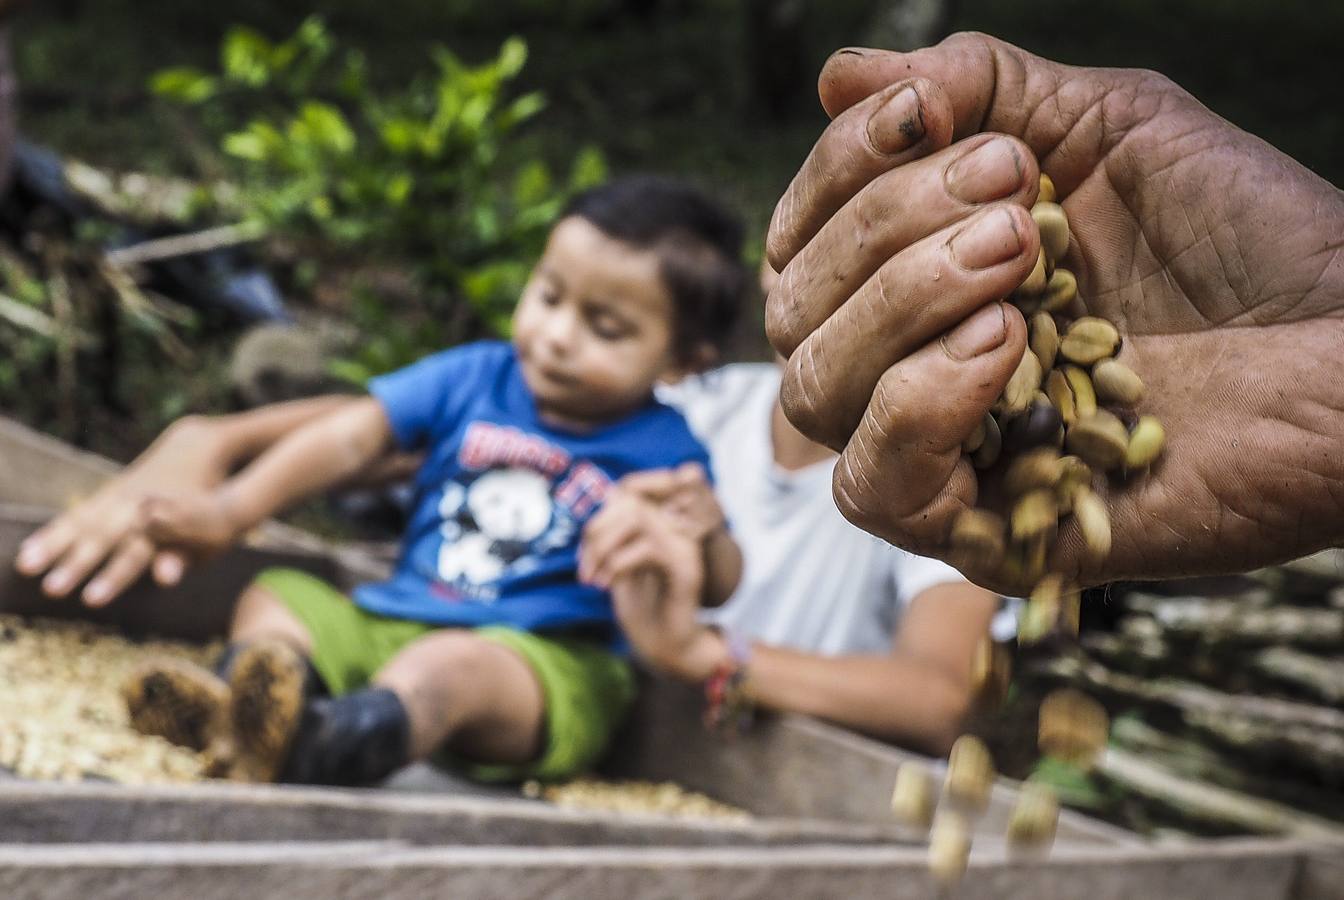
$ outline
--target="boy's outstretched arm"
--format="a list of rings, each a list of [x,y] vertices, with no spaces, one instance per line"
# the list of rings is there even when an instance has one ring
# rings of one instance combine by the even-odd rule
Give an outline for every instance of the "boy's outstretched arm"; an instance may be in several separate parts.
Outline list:
[[[150,537],[163,543],[183,545],[197,552],[217,552],[275,513],[301,499],[349,480],[384,455],[394,442],[391,427],[380,401],[370,397],[351,401],[303,425],[273,445],[212,494],[185,498],[155,497],[147,501]]]

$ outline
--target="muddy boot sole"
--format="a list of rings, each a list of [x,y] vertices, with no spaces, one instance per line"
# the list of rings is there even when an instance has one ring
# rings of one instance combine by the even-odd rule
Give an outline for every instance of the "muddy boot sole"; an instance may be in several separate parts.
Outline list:
[[[231,704],[229,686],[212,672],[187,662],[174,659],[156,659],[134,669],[120,686],[131,726],[140,733],[163,738],[174,744],[200,752],[210,751],[214,755],[222,755],[231,744],[229,714]]]
[[[229,684],[231,699],[229,714],[236,746],[236,758],[231,775],[235,780],[274,782],[282,770],[300,720],[305,700],[307,664],[299,653],[284,641],[266,640],[247,645],[239,652],[232,665]]]

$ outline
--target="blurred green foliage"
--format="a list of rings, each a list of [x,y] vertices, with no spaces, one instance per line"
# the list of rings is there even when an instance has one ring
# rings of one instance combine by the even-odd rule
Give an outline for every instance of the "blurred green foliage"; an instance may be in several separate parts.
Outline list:
[[[591,145],[580,148],[562,177],[513,139],[514,131],[545,108],[542,93],[509,91],[527,60],[527,44],[517,36],[506,39],[493,59],[472,67],[441,45],[428,54],[432,67],[394,88],[372,86],[365,54],[341,47],[319,17],[309,17],[286,40],[273,41],[253,28],[234,26],[224,34],[217,73],[183,66],[161,70],[150,81],[156,95],[197,110],[202,125],[217,135],[222,152],[235,162],[244,213],[276,235],[308,247],[320,264],[395,265],[410,274],[425,308],[411,311],[386,308],[375,294],[364,293],[354,313],[372,339],[341,365],[340,374],[360,381],[463,338],[459,303],[468,303],[484,329],[506,335],[511,310],[553,219],[573,192],[603,181],[607,168],[601,152]]]

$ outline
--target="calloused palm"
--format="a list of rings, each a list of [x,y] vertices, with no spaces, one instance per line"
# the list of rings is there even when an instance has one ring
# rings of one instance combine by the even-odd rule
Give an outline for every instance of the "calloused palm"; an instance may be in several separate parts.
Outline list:
[[[954,109],[954,139],[985,130],[1023,138],[1058,187],[1074,233],[1067,265],[1078,273],[1081,296],[1088,310],[1116,322],[1126,340],[1122,357],[1148,385],[1142,408],[1163,420],[1170,438],[1166,456],[1151,473],[1110,490],[1115,547],[1101,567],[1083,562],[1077,530],[1062,532],[1057,564],[1077,571],[1083,582],[1239,570],[1344,542],[1344,193],[1263,141],[1221,119],[1168,79],[1149,71],[1069,67],[1056,64],[984,35],[964,34],[912,54],[843,50],[830,59],[819,81],[823,103],[833,116],[884,86],[916,75],[931,79],[947,93]],[[901,541],[903,525],[885,536]]]

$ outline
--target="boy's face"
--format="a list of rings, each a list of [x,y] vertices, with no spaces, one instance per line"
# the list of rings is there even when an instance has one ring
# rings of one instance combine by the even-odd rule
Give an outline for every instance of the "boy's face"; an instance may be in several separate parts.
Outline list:
[[[592,424],[628,413],[645,403],[656,380],[676,369],[674,346],[674,302],[661,277],[658,255],[609,237],[587,220],[573,216],[561,220],[552,230],[544,253],[532,274],[513,316],[513,341],[521,363],[523,375],[544,417],[572,424]]]

